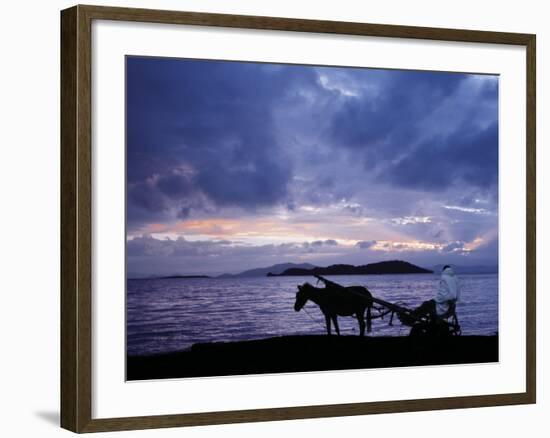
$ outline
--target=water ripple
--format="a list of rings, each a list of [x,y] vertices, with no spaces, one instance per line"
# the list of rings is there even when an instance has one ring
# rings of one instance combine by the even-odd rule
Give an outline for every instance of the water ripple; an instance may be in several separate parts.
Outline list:
[[[306,304],[307,313],[293,311],[297,285],[308,281],[313,283],[312,277],[259,277],[240,279],[177,279],[127,280],[127,346],[129,354],[146,354],[182,350],[197,342],[246,340],[274,336],[297,334],[324,334],[324,318],[318,307],[311,303]],[[498,331],[498,275],[461,275],[462,296],[457,311],[464,334],[493,334]],[[391,302],[402,302],[411,307],[433,297],[440,279],[434,275],[381,275],[377,276],[339,276],[332,279],[343,285],[366,285],[375,296]],[[372,336],[395,336],[408,334],[408,329],[396,322],[394,326],[389,326],[387,317],[383,320],[374,320]],[[341,331],[348,334],[358,333],[357,320],[350,318],[339,318]]]

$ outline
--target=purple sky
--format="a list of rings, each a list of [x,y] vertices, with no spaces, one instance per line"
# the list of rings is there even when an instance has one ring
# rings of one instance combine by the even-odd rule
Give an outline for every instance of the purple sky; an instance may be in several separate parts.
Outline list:
[[[364,264],[380,260],[401,259],[424,266],[448,263],[464,265],[498,264],[498,76],[432,72],[301,66],[232,62],[128,57],[127,62],[127,248],[129,276],[229,273],[284,262],[307,262],[319,265],[338,263]]]

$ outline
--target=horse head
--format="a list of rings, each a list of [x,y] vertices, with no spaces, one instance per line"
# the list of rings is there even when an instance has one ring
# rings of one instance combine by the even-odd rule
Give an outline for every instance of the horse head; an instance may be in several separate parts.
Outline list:
[[[298,285],[298,291],[296,294],[296,301],[294,307],[295,311],[300,311],[304,306],[309,298],[311,290],[315,289],[312,285],[306,282],[302,285]]]

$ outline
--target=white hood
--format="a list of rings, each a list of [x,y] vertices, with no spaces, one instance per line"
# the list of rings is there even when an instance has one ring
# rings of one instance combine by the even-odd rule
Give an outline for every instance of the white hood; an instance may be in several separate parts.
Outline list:
[[[460,288],[457,277],[451,267],[447,267],[442,273],[438,292],[435,299],[437,313],[441,315],[447,312],[448,308],[448,302],[452,300],[458,301],[460,297]]]

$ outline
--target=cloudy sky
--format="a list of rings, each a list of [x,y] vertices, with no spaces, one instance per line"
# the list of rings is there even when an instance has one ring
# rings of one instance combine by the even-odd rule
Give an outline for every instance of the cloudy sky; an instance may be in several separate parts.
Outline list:
[[[426,267],[442,263],[497,265],[498,259],[498,76],[453,73],[346,68],[132,57],[127,59],[127,251],[129,276],[171,274],[210,274],[233,272],[285,262],[308,262],[322,266],[334,263],[364,264],[375,261],[401,259]]]

